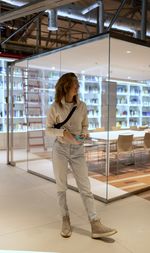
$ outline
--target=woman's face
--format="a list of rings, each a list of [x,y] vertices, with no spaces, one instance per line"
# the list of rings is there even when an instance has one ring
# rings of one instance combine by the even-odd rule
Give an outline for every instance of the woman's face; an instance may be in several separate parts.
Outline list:
[[[78,94],[79,84],[77,79],[76,79],[74,80],[73,81],[71,87],[68,93],[70,93],[68,95],[73,97],[74,96]]]

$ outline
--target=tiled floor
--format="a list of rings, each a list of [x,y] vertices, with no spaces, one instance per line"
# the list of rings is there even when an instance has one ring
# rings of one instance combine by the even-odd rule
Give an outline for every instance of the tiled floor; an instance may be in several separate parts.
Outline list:
[[[43,179],[28,173],[24,170],[0,164],[0,248],[1,252],[5,252],[5,250],[12,250],[25,251],[33,251],[68,253],[100,253],[150,253],[150,247],[149,237],[150,233],[150,202],[139,197],[134,196],[114,202],[109,204],[105,204],[98,201],[95,201],[98,214],[104,223],[113,227],[117,228],[119,232],[114,236],[104,240],[93,240],[90,236],[90,227],[79,193],[69,190],[68,191],[68,201],[73,231],[71,238],[64,239],[60,235],[60,220],[56,198],[56,189],[55,184]]]

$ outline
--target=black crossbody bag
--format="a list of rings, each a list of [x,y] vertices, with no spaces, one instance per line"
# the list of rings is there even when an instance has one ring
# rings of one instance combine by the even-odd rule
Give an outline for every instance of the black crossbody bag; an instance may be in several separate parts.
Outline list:
[[[70,112],[69,113],[66,119],[62,122],[55,124],[54,123],[54,128],[60,129],[71,117],[74,111],[76,110],[77,106],[74,106]]]

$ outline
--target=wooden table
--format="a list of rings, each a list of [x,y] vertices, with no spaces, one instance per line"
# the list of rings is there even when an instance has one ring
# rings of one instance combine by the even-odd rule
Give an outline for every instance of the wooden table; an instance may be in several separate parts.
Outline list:
[[[146,130],[144,131],[127,130],[119,130],[117,131],[110,131],[98,132],[94,132],[90,133],[90,137],[97,140],[113,141],[117,141],[119,135],[133,135],[134,140],[135,139],[140,138],[144,138],[144,137]]]

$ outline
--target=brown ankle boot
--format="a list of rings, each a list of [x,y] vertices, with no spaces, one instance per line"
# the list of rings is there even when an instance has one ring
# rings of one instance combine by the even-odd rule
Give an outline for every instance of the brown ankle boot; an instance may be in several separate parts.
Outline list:
[[[62,225],[61,236],[66,237],[64,238],[70,237],[72,232],[71,229],[70,220],[69,216],[64,216],[62,221]]]
[[[113,234],[117,233],[117,230],[116,229],[112,229],[102,224],[98,218],[97,220],[95,220],[91,221],[91,228],[92,232],[91,237],[96,239],[97,238],[105,237],[113,235]]]

